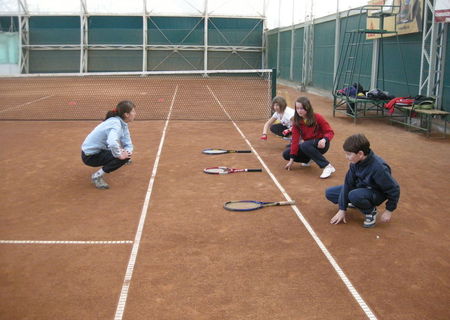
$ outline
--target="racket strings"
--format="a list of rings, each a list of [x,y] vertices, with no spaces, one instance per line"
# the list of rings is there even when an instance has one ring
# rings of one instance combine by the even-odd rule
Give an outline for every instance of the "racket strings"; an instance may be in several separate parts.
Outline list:
[[[208,168],[203,170],[208,173],[219,174],[228,173],[229,170],[226,168]]]
[[[255,209],[260,207],[262,206],[258,203],[247,201],[240,201],[238,202],[229,202],[225,204],[226,208],[233,209],[242,209],[240,210],[249,209]]]

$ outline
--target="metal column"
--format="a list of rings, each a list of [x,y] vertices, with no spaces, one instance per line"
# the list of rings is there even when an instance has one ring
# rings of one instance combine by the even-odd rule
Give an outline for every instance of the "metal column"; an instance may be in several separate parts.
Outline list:
[[[80,0],[81,7],[80,18],[80,73],[86,73],[88,70],[88,22],[87,11],[86,0]]]
[[[304,26],[304,45],[303,49],[302,72],[302,78],[301,89],[305,91],[306,87],[312,84],[312,77],[313,57],[314,39],[313,6],[313,2],[314,1],[310,0],[310,10],[307,9],[305,10],[306,14]]]
[[[28,8],[25,0],[18,0],[18,2],[20,9],[23,13],[23,15],[19,16],[19,27],[20,49],[20,55],[19,59],[20,73],[29,73],[29,15]]]
[[[419,86],[419,94],[436,97],[436,108],[441,110],[442,104],[443,82],[445,66],[445,59],[447,32],[447,24],[435,22],[435,9],[433,0],[424,0],[425,9],[424,10],[423,27],[422,50]]]

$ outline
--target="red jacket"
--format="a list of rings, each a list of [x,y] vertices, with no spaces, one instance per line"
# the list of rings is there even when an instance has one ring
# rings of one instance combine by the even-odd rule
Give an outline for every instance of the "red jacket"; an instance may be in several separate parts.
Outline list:
[[[292,137],[290,153],[292,155],[297,155],[299,147],[299,142],[301,137],[305,141],[313,139],[320,139],[324,138],[331,141],[334,136],[334,132],[328,122],[324,118],[324,117],[317,113],[315,113],[316,121],[316,126],[306,126],[303,119],[300,122],[300,127],[294,124],[292,128]]]
[[[403,97],[399,97],[391,100],[387,103],[385,104],[385,108],[388,109],[389,109],[389,114],[393,114],[395,110],[395,106],[396,104],[406,106],[410,106],[414,104],[414,99],[412,98]]]

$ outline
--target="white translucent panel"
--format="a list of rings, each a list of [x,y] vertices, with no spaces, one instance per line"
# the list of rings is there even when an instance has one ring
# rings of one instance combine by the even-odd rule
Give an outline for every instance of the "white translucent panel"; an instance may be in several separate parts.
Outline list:
[[[205,3],[207,3],[207,13],[212,16],[226,16],[267,17],[266,26],[270,29],[281,27],[285,27],[303,22],[312,14],[314,18],[318,18],[336,13],[339,2],[339,11],[343,11],[368,4],[368,0],[206,0],[88,0],[84,0],[88,14],[116,15],[141,14],[145,11],[151,15],[199,16],[205,13]],[[32,14],[81,14],[81,0],[23,0],[22,3],[26,4],[28,12]],[[23,12],[18,0],[0,0],[0,15],[15,15]]]
[[[291,26],[297,24],[301,23],[305,21],[306,15],[309,15],[311,11],[311,0],[280,0],[276,1],[272,1],[269,3],[269,7],[266,11],[268,22],[268,26],[283,27]]]
[[[223,15],[260,17],[264,16],[264,2],[266,1],[260,0],[208,0],[208,11],[209,15]]]
[[[278,0],[268,0],[266,4],[266,28],[270,30],[271,29],[277,28],[279,26],[278,13]]]
[[[335,14],[337,11],[337,1],[335,0],[333,1],[314,1],[313,6],[313,16],[314,18],[318,18],[326,16],[331,14]],[[351,1],[355,2],[354,0]]]
[[[205,0],[151,0],[147,0],[147,12],[152,15],[183,15],[188,16],[192,15],[196,16],[204,14]]]
[[[0,3],[0,13],[11,13],[15,12],[16,13],[20,12],[18,2],[17,0],[1,0]]]
[[[27,6],[29,14],[72,14],[74,13],[79,14],[80,10],[80,1],[67,0],[67,1],[43,0],[26,0],[28,1],[23,1]]]
[[[287,27],[304,22],[307,19],[315,19],[330,15],[335,15],[338,10],[338,4],[339,6],[339,11],[345,11],[352,8],[357,8],[368,4],[368,0],[266,0],[266,6],[267,28],[270,29]]]
[[[124,15],[129,14],[143,14],[144,10],[144,0],[86,0],[87,13],[92,14],[115,14],[113,15],[122,14]],[[73,1],[71,0],[65,0],[68,1]]]
[[[362,7],[360,6],[368,5],[369,0],[339,0],[339,11],[344,11],[353,8]]]

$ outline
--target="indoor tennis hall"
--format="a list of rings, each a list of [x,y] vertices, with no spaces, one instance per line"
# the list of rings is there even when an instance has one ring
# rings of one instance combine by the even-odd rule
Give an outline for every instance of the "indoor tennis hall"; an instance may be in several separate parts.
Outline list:
[[[450,142],[447,127],[450,86],[446,69],[434,94],[434,109],[410,109],[395,105],[392,115],[382,102],[336,94],[335,89],[355,80],[366,88],[385,84],[395,96],[416,96],[421,85],[420,51],[423,30],[379,39],[365,39],[361,50],[380,57],[404,47],[414,48],[404,60],[385,61],[359,54],[350,79],[343,49],[337,58],[325,41],[340,43],[341,50],[346,40],[346,20],[354,27],[376,8],[395,16],[402,14],[402,25],[406,25],[405,5],[368,5],[367,1],[339,2],[323,16],[319,16],[320,1],[248,1],[236,15],[237,1],[210,1],[172,1],[157,5],[144,0],[144,15],[141,1],[128,1],[128,7],[111,2],[105,7],[93,0],[69,1],[65,5],[31,0],[0,4],[0,117],[1,156],[0,267],[0,319],[333,319],[450,319],[449,209]],[[388,224],[378,219],[374,228],[363,228],[364,217],[356,207],[347,209],[347,223],[329,224],[339,208],[324,197],[326,188],[343,184],[349,165],[342,146],[348,136],[361,132],[369,138],[372,150],[389,164],[401,190],[400,201]],[[261,139],[264,125],[273,113],[271,106],[274,96],[282,96],[293,109],[298,96],[308,96],[315,111],[326,119],[335,133],[326,156],[336,170],[328,179],[319,179],[322,169],[315,163],[308,167],[295,163],[289,172],[282,154],[290,141],[269,132],[266,140]],[[131,163],[105,176],[110,188],[102,191],[93,185],[90,177],[96,169],[83,164],[80,153],[84,139],[122,99],[135,103],[136,119],[128,125],[134,148]],[[267,207],[252,211],[231,211],[224,208],[226,202],[241,200],[269,202],[296,201],[293,205]],[[205,174],[204,168],[220,166],[261,171],[226,174]],[[202,152],[206,149],[243,150],[250,152],[209,155]],[[402,76],[402,63],[410,64],[407,77]],[[340,24],[341,36],[335,39],[334,26]],[[422,20],[426,18],[425,1],[417,1],[423,10]],[[284,11],[289,12],[284,25],[279,21]],[[380,68],[377,73],[370,65],[376,59]],[[270,21],[270,12],[275,12],[275,23]]]

